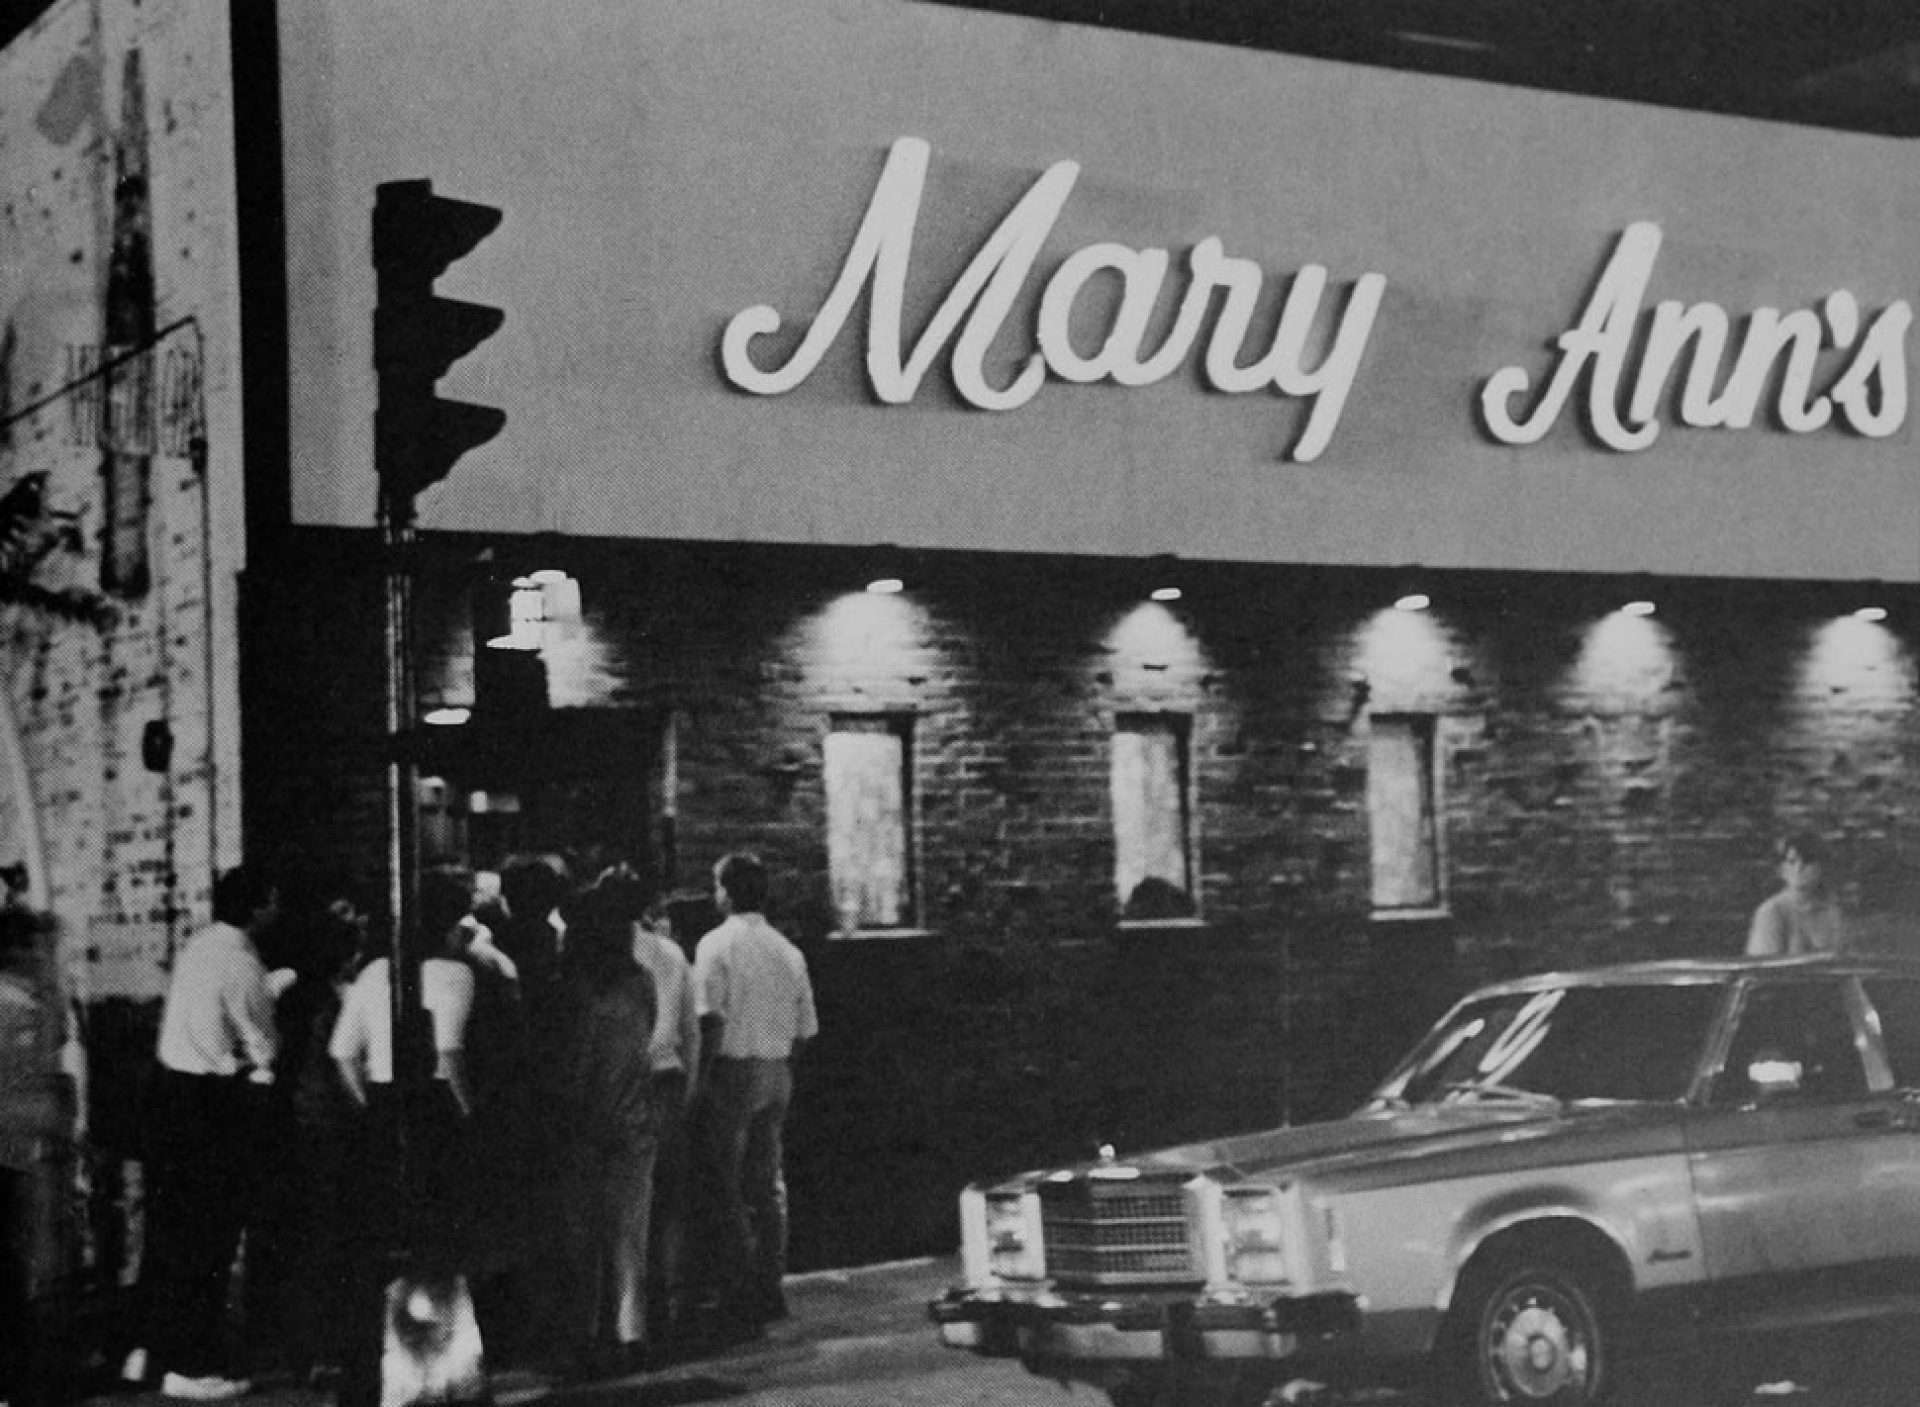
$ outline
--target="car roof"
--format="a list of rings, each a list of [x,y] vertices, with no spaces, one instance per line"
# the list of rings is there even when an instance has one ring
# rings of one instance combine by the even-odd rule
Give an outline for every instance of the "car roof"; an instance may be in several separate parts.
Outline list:
[[[1753,957],[1737,956],[1633,961],[1589,968],[1546,971],[1489,984],[1475,991],[1475,996],[1543,990],[1568,986],[1642,985],[1724,983],[1745,975],[1760,973],[1782,973],[1920,976],[1920,958],[1877,954],[1817,954],[1785,957]]]

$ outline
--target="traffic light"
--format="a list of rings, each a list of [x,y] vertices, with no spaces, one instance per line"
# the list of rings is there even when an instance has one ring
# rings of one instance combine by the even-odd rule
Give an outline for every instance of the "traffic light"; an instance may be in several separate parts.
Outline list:
[[[373,343],[378,392],[375,420],[375,465],[384,493],[409,503],[420,491],[443,478],[461,455],[498,435],[508,417],[498,408],[437,398],[433,387],[454,363],[497,330],[505,317],[501,309],[434,296],[433,283],[453,262],[467,254],[500,223],[502,212],[492,207],[434,195],[428,179],[379,184],[372,219],[372,243],[377,289]]]

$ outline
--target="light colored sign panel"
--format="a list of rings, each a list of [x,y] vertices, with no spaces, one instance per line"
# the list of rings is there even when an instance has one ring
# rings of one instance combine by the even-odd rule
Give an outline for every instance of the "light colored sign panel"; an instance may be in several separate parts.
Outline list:
[[[503,225],[441,281],[444,292],[506,309],[505,328],[453,369],[444,392],[505,407],[508,427],[421,499],[428,527],[609,536],[919,545],[1277,560],[1915,579],[1920,569],[1907,340],[1916,235],[1914,161],[1902,143],[882,0],[516,5],[495,0],[368,6],[331,2],[285,12],[295,511],[302,522],[366,524],[372,517],[369,214],[380,181],[429,178],[440,193],[501,206]]]

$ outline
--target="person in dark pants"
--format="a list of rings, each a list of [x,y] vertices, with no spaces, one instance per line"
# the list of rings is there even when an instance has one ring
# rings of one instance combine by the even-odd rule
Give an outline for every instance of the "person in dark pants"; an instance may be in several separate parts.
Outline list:
[[[567,1039],[561,1053],[558,1107],[570,1286],[568,1322],[563,1331],[578,1368],[636,1369],[654,1361],[648,1341],[647,1266],[658,1121],[650,1053],[658,1007],[654,982],[632,956],[629,911],[610,886],[589,891],[570,913],[566,967]]]
[[[143,1376],[149,1367],[161,1369],[163,1395],[197,1402],[242,1396],[251,1384],[227,1370],[223,1330],[231,1271],[257,1190],[263,1112],[278,1049],[273,994],[255,942],[278,914],[278,891],[262,873],[243,867],[221,874],[213,889],[213,921],[190,937],[176,959],[163,1009],[148,1124],[149,1241],[141,1285],[147,1324],[146,1346],[130,1355],[127,1376]]]
[[[726,920],[701,938],[695,953],[693,979],[702,1031],[694,1144],[705,1246],[704,1332],[724,1338],[750,1337],[787,1313],[782,1288],[787,1242],[787,1205],[782,1163],[783,1129],[793,1090],[793,1068],[805,1044],[818,1032],[815,1005],[806,963],[798,948],[769,924],[762,913],[769,891],[768,872],[756,856],[736,852],[715,866],[716,900]]]

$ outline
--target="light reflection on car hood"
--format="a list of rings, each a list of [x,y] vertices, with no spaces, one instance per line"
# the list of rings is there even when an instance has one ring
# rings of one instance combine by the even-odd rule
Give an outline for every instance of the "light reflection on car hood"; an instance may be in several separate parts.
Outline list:
[[[1326,1182],[1361,1176],[1369,1181],[1397,1181],[1396,1173],[1431,1178],[1439,1161],[1456,1160],[1460,1175],[1473,1173],[1478,1154],[1498,1154],[1497,1166],[1510,1170],[1523,1163],[1545,1165],[1571,1160],[1627,1156],[1677,1145],[1681,1106],[1658,1104],[1592,1104],[1565,1108],[1495,1100],[1459,1102],[1360,1114],[1334,1121],[1268,1130],[1132,1155],[1122,1149],[1112,1164],[1089,1163],[1065,1171],[1102,1178],[1124,1177],[1130,1169],[1147,1178],[1208,1172],[1223,1180],[1289,1175]]]

